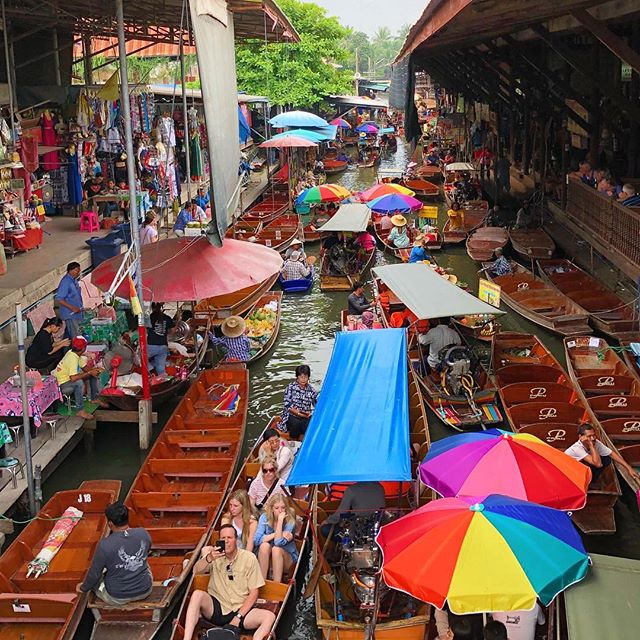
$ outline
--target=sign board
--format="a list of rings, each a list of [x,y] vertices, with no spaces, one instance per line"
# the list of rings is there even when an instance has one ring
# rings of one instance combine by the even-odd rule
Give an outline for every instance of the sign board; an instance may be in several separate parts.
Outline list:
[[[437,221],[438,215],[438,206],[423,206],[418,215],[421,218],[428,218]]]
[[[24,179],[19,178],[21,179],[12,178],[10,181],[10,188],[13,190],[17,190],[24,189],[25,187],[25,183]]]
[[[479,299],[493,306],[498,307],[500,306],[501,292],[501,287],[498,285],[484,279],[479,279],[479,291],[478,295]]]

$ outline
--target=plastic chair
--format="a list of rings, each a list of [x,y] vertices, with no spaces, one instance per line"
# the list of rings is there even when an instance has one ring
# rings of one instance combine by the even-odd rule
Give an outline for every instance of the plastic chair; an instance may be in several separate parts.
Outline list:
[[[80,231],[85,231],[90,232],[99,231],[100,229],[99,217],[97,213],[93,211],[83,211],[80,215]]]

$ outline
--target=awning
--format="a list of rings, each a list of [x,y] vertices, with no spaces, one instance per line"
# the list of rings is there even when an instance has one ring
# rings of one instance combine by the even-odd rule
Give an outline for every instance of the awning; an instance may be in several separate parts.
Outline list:
[[[410,264],[395,264],[377,267],[373,269],[374,274],[379,277],[400,300],[407,307],[421,320],[445,317],[478,314],[503,314],[504,312],[482,301],[445,279],[424,263],[414,263]]]
[[[152,84],[147,85],[150,92],[158,96],[173,97],[182,98],[182,85],[177,83],[175,84]],[[237,93],[237,99],[238,103],[268,103],[269,99],[264,96],[260,96],[243,93]],[[186,87],[186,93],[187,97],[202,101],[202,91],[199,89]]]
[[[375,99],[369,99],[357,96],[331,96],[327,99],[329,103],[337,104],[374,109],[381,108],[386,109],[389,105],[385,100]]]
[[[583,640],[587,638],[629,638],[636,637],[638,622],[640,618],[640,561],[596,554],[590,554],[593,565],[586,578],[566,591],[565,596],[568,640]]]
[[[409,445],[408,374],[406,354],[406,332],[401,329],[381,329],[372,331],[341,332],[337,334],[332,355],[316,408],[288,479],[287,485],[301,485],[337,482],[379,481],[411,481]]]
[[[454,163],[446,164],[445,169],[447,171],[462,171],[460,172],[469,171],[477,171],[476,166],[471,163],[465,162],[458,162]]]
[[[318,231],[323,233],[330,232],[357,232],[366,231],[370,221],[370,211],[366,205],[362,203],[342,204],[330,220],[322,226],[318,228]]]

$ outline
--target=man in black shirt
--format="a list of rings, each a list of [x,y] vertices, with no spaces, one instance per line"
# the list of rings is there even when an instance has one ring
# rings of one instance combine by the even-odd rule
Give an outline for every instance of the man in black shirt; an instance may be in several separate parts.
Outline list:
[[[348,297],[348,315],[362,315],[363,312],[368,310],[373,306],[373,302],[371,302],[364,296],[364,286],[362,282],[355,282],[353,285],[353,292]]]
[[[59,331],[62,325],[62,319],[55,317],[46,319],[39,331],[35,335],[31,344],[27,350],[26,355],[26,363],[28,367],[35,369],[42,370],[48,373],[55,368],[65,354],[65,348],[70,346],[71,342],[69,339],[57,340],[54,339],[54,334]]]
[[[153,303],[150,318],[150,326],[147,330],[148,346],[148,358],[149,364],[155,371],[158,376],[164,376],[166,362],[168,355],[168,334],[175,324],[172,318],[163,312],[162,303]]]

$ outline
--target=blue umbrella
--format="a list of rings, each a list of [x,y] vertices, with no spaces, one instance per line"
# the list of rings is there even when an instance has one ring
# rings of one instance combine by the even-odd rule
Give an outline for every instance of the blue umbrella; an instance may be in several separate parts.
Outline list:
[[[357,132],[366,133],[376,133],[378,132],[378,128],[374,125],[370,124],[362,124],[355,128]]]
[[[278,139],[287,135],[293,135],[305,138],[310,140],[314,142],[323,142],[327,141],[331,139],[330,137],[322,133],[308,129],[292,129],[279,134],[273,136],[272,139]]]
[[[395,132],[395,129],[392,127],[386,127],[378,130],[378,135],[393,133]]]
[[[314,114],[303,111],[292,111],[277,115],[269,121],[272,126],[276,128],[291,127],[321,127],[329,125],[327,121]]]
[[[380,213],[387,213],[396,211],[404,213],[422,208],[423,204],[420,200],[404,194],[397,193],[384,195],[366,203],[369,208],[374,211]]]

